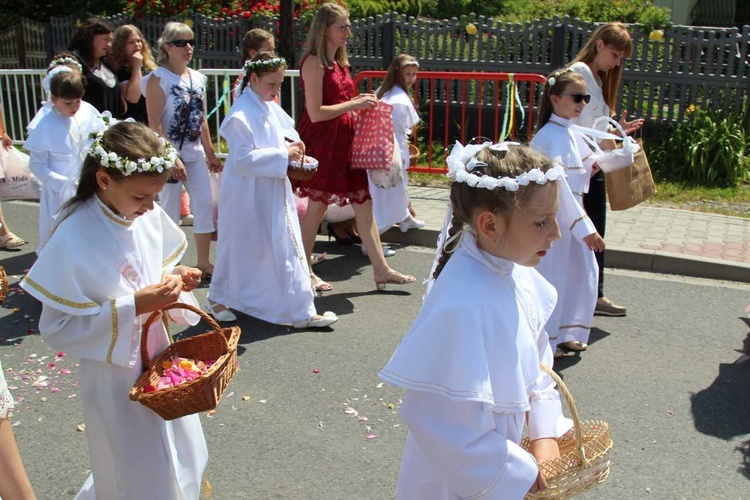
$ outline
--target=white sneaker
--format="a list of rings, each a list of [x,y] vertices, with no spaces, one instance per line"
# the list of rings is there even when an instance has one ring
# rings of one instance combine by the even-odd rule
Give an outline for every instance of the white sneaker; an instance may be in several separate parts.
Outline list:
[[[183,216],[180,221],[180,225],[187,226],[192,226],[194,222],[194,217],[192,214],[188,214],[184,216]]]
[[[395,250],[394,250],[388,246],[382,246],[383,250],[384,257],[390,257],[395,255],[396,254]],[[366,249],[364,245],[362,245],[361,248],[362,253],[364,256],[368,256],[367,250]]]
[[[410,229],[419,229],[425,227],[425,221],[418,220],[412,217],[409,217],[403,221],[399,224],[401,232],[406,233]]]

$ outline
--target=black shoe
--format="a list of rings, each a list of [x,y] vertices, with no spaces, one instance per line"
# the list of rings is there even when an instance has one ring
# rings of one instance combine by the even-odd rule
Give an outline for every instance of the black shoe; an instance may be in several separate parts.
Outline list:
[[[361,240],[358,236],[345,233],[348,235],[345,237],[340,237],[332,228],[332,226],[329,222],[327,232],[328,230],[328,240],[330,241],[332,236],[338,244],[344,246],[352,245],[356,243],[361,245]]]

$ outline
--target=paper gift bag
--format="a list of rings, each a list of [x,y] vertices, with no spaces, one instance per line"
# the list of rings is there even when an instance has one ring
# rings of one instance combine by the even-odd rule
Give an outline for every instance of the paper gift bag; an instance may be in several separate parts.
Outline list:
[[[637,139],[641,150],[634,154],[634,163],[628,167],[605,174],[605,181],[611,210],[624,210],[635,206],[651,197],[656,191],[649,163],[641,139]]]

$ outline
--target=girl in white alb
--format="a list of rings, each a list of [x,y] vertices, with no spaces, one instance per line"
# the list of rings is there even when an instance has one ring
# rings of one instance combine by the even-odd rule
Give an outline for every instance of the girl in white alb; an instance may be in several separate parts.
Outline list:
[[[388,364],[379,374],[383,380],[406,389],[400,412],[408,430],[398,481],[398,500],[457,500],[463,498],[521,500],[526,494],[547,488],[537,463],[560,457],[556,439],[571,429],[571,422],[563,417],[559,397],[551,378],[540,370],[540,362],[551,365],[553,358],[544,326],[554,308],[557,296],[554,289],[532,268],[560,235],[556,221],[558,182],[565,176],[561,169],[527,147],[483,144],[464,147],[457,143],[448,159],[449,176],[454,179],[451,188],[451,224],[438,251],[433,284],[420,312]],[[520,447],[525,425],[531,442],[529,452]]]
[[[412,88],[416,80],[419,64],[414,57],[400,53],[392,62],[382,85],[376,92],[376,96],[384,102],[393,106],[392,114],[396,145],[399,149],[403,167],[402,175],[403,182],[394,187],[384,189],[376,186],[371,180],[369,184],[370,192],[373,202],[373,211],[378,229],[381,234],[395,224],[399,224],[401,231],[405,232],[413,228],[420,228],[424,226],[424,221],[417,220],[412,214],[413,209],[410,202],[407,190],[408,184],[408,170],[410,166],[409,142],[413,127],[421,120],[407,91]]]
[[[64,66],[54,69],[50,85],[51,93],[52,110],[41,118],[32,130],[23,146],[30,154],[29,165],[30,170],[42,183],[39,213],[39,246],[36,253],[40,253],[46,241],[54,217],[63,204],[75,194],[81,167],[81,149],[83,145],[86,122],[91,119],[91,114],[82,105],[84,89],[80,74]]]
[[[43,252],[20,284],[23,289],[43,303],[39,327],[43,340],[53,348],[80,357],[80,386],[92,472],[76,499],[115,499],[148,498],[192,500],[199,497],[208,454],[198,414],[167,421],[146,407],[129,399],[128,392],[143,370],[140,350],[141,326],[150,313],[178,300],[197,304],[190,291],[200,282],[200,270],[177,265],[187,248],[185,236],[154,201],[177,158],[177,152],[143,124],[122,121],[99,133],[84,162],[78,192],[62,210]],[[155,321],[149,330],[148,351],[154,358],[171,343],[165,321]],[[198,318],[192,313],[169,311],[170,319],[185,324],[194,324]]]
[[[209,310],[219,321],[231,321],[235,319],[228,307],[271,323],[292,325],[299,328],[328,326],[338,319],[331,313],[317,316],[309,270],[302,243],[298,218],[287,171],[290,161],[302,161],[303,149],[292,118],[274,101],[278,94],[286,66],[285,60],[263,51],[244,66],[245,76],[240,84],[242,92],[221,124],[219,134],[227,140],[229,154],[220,189],[219,226],[216,262],[209,295]]]
[[[594,157],[582,134],[572,128],[572,120],[576,119],[587,105],[588,96],[586,86],[581,76],[570,70],[562,70],[552,74],[546,84],[539,112],[538,130],[531,143],[531,147],[542,153],[549,159],[559,158],[565,170],[567,182],[576,201],[567,208],[563,203],[557,218],[561,227],[561,238],[542,260],[537,269],[557,290],[559,299],[556,309],[547,324],[551,344],[558,357],[565,353],[557,350],[558,345],[574,351],[582,351],[586,349],[597,298],[598,266],[593,251],[603,251],[605,244],[583,208],[583,196],[588,190],[594,166]]]
[[[42,102],[42,106],[37,111],[35,115],[26,127],[29,134],[42,119],[54,109],[50,87],[52,78],[60,71],[66,71],[66,69],[55,69],[63,67],[69,69],[74,72],[81,73],[82,67],[73,54],[68,52],[63,52],[55,55],[53,59],[48,66],[46,75],[42,82],[42,86],[46,95],[46,100]],[[81,101],[79,112],[86,113],[86,117],[81,120],[86,121],[96,118],[100,113],[96,108],[86,101]]]

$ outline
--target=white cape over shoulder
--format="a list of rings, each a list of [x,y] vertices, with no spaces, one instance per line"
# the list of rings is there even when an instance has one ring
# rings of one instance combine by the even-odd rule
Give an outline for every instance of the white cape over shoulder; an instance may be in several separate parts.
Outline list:
[[[582,202],[583,193],[587,192],[593,164],[585,159],[591,151],[578,134],[568,127],[569,121],[553,115],[551,121],[541,128],[532,140],[531,147],[551,159],[557,157],[561,158],[567,175],[566,181],[571,189],[560,188],[560,208],[557,217],[561,233],[561,239],[556,241],[537,267],[538,271],[554,286],[560,299],[554,312],[547,324],[547,329],[553,347],[568,341],[588,342],[597,296],[598,267],[594,253],[583,243],[583,238],[597,231],[585,212]]]
[[[538,470],[535,459],[519,447],[525,420],[528,414],[528,433],[533,438],[560,436],[570,428],[571,422],[562,416],[560,401],[552,380],[539,369],[539,361],[552,365],[552,354],[544,326],[556,303],[556,292],[536,271],[490,255],[478,249],[473,236],[468,233],[435,282],[419,314],[391,359],[379,375],[384,380],[407,390],[400,411],[409,431],[399,474],[397,498],[405,500],[452,500],[462,498],[521,499],[536,478]]]
[[[80,205],[59,223],[33,267],[21,283],[23,289],[43,303],[39,327],[44,341],[53,348],[80,357],[80,385],[92,473],[77,496],[81,499],[121,499],[142,498],[146,491],[151,498],[197,499],[200,493],[202,477],[207,461],[207,450],[198,414],[166,421],[141,404],[129,400],[127,393],[142,371],[140,352],[141,325],[148,315],[136,316],[134,293],[146,285],[159,283],[164,275],[169,274],[185,252],[186,242],[184,235],[158,206],[132,222],[113,213],[95,196]],[[155,321],[149,330],[148,349],[152,358],[162,352],[170,342],[163,321]],[[194,313],[173,312],[169,317],[183,324],[197,322]],[[192,294],[182,293],[181,300],[196,304]]]

